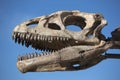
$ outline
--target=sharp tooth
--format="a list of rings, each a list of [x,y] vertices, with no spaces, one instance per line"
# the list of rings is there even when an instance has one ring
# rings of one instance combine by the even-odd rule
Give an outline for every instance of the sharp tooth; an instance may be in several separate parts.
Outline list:
[[[22,40],[22,47],[24,44],[24,40]]]
[[[59,40],[59,37],[57,37],[57,40]]]
[[[22,34],[22,38],[24,41],[25,37],[26,34]]]
[[[30,54],[28,54],[27,57],[29,60],[31,58]]]
[[[67,38],[63,37],[63,41],[67,40],[65,39]]]
[[[37,35],[37,39],[39,42],[40,38],[40,37],[41,36]]]
[[[34,57],[37,57],[37,53],[34,53]]]
[[[53,37],[51,35],[50,40],[53,41]]]
[[[44,40],[44,36],[41,36],[41,40],[43,41]]]
[[[69,39],[67,36],[66,40],[68,41]]]
[[[47,36],[46,37],[45,35],[44,40],[47,41]]]
[[[45,54],[43,53],[40,55],[43,56]]]
[[[36,36],[36,41],[38,41],[38,33]]]
[[[34,35],[34,41],[36,41],[36,35]]]
[[[18,34],[18,33],[16,31],[15,36],[16,38]]]
[[[42,38],[43,42],[45,40],[45,36],[43,36]]]
[[[39,56],[37,52],[35,52],[37,58]]]
[[[23,34],[21,33],[19,38],[22,39]]]
[[[22,39],[18,38],[18,42],[20,45],[21,40]]]
[[[43,55],[45,56],[46,55],[44,51]]]
[[[27,41],[30,37],[30,34],[29,33],[25,35],[27,36],[25,37]]]
[[[48,41],[50,41],[50,37],[51,36],[47,37]]]
[[[39,35],[39,42],[41,39],[41,35]]]
[[[75,41],[75,43],[78,43],[78,41]]]
[[[33,58],[34,58],[33,54],[30,54],[30,57]]]
[[[23,59],[26,60],[27,58],[26,54],[25,56],[24,54]]]
[[[43,40],[43,36],[40,36],[40,40]]]
[[[29,43],[27,42],[25,42],[26,47],[29,47]]]
[[[17,37],[20,37],[20,33],[19,34],[18,32]]]
[[[15,37],[15,44],[17,41],[17,37]]]
[[[63,41],[63,39],[64,38],[60,37],[60,40]]]
[[[31,33],[30,40],[33,40],[34,37]]]
[[[38,56],[41,56],[41,54],[38,54]]]

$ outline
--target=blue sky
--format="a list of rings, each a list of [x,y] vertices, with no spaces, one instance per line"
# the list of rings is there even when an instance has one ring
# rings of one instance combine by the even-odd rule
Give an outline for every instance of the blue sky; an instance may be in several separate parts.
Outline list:
[[[111,36],[110,32],[114,30],[116,27],[120,25],[120,1],[118,0],[74,0],[49,0],[0,0],[0,45],[0,70],[0,80],[79,80],[120,80],[120,69],[119,71],[120,65],[120,60],[112,59],[108,59],[103,61],[97,65],[88,69],[79,71],[67,72],[36,72],[32,73],[32,72],[24,74],[23,74],[17,70],[16,64],[17,56],[22,53],[30,53],[36,51],[30,47],[30,48],[23,47],[20,45],[14,43],[11,38],[12,31],[16,25],[21,23],[29,19],[44,15],[47,15],[54,12],[61,10],[79,10],[83,12],[88,12],[99,13],[103,14],[105,18],[108,22],[108,24],[102,31],[102,33],[106,35],[106,37]],[[120,50],[110,50],[107,52],[119,53],[120,51]]]

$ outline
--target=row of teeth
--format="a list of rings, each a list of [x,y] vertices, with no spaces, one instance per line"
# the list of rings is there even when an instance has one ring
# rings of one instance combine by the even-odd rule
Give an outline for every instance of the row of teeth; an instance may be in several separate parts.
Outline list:
[[[67,37],[63,37],[51,36],[47,36],[35,34],[30,33],[32,34],[28,33],[24,33],[14,32],[12,36],[13,39],[18,40],[15,38],[19,38],[25,40],[31,40],[38,41],[36,40],[40,41],[38,40],[45,41],[50,41],[57,40],[60,41],[58,40],[63,41],[68,41],[70,39]]]
[[[44,52],[41,54],[38,53],[26,54],[18,57],[18,61],[20,61],[30,59],[34,58],[39,57],[50,55],[56,52],[53,52],[55,51],[51,52]]]
[[[67,37],[63,37],[51,36],[40,35],[31,33],[24,33],[14,32],[12,36],[12,39],[16,41],[14,42],[18,42],[19,44],[22,43],[20,44],[27,46],[25,47],[29,47],[29,45],[32,45],[35,41],[35,43],[45,41],[51,43],[54,41],[68,41],[71,39]]]

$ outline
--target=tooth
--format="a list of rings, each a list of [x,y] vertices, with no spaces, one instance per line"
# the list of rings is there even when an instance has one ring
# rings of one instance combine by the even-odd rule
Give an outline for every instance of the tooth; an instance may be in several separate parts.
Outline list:
[[[16,38],[18,33],[16,31],[15,36]]]
[[[19,38],[22,39],[22,35],[24,34],[21,33]]]
[[[43,56],[46,54],[42,53],[42,57]]]
[[[59,37],[57,37],[57,40],[59,40]]]
[[[29,60],[31,58],[30,54],[28,54],[27,57]]]
[[[41,54],[38,54],[38,56],[41,56]]]
[[[63,41],[63,39],[64,38],[60,37],[60,40]]]
[[[47,41],[47,36],[46,37],[45,35],[44,40]]]
[[[69,39],[67,36],[66,40],[68,41]]]
[[[37,53],[32,54],[35,56],[33,57],[37,57]]]
[[[31,35],[30,40],[33,40],[34,37],[35,36]]]
[[[53,37],[51,35],[50,40],[53,41]]]
[[[27,58],[26,54],[25,56],[24,54],[23,59],[26,60]]]
[[[28,34],[30,33],[26,34],[25,38],[26,40],[30,39],[30,34]]]
[[[43,36],[42,40],[43,38],[43,42],[45,40],[45,36]]]
[[[15,44],[17,41],[17,37],[15,37]]]
[[[56,37],[54,35],[53,40],[56,40]]]
[[[30,57],[33,58],[34,58],[33,54],[30,54]]]
[[[22,37],[23,40],[25,40],[25,34],[23,34]]]
[[[24,45],[24,40],[22,40],[22,45]]]
[[[30,34],[29,40],[32,40],[32,34]]]
[[[64,36],[63,39],[64,42],[66,40]]]
[[[41,36],[41,40],[44,40],[44,38],[45,37]]]
[[[35,42],[36,40],[36,36],[35,34],[33,39],[34,39]]]
[[[29,43],[26,41],[25,43],[26,47],[29,47]]]
[[[39,35],[39,40],[41,40],[41,35]]]
[[[18,38],[18,42],[20,45],[21,40],[22,39]]]
[[[48,41],[50,41],[50,37],[51,36],[47,37]]]
[[[38,34],[37,37],[38,42],[40,38]]]
[[[37,58],[39,55],[36,51],[35,53]]]
[[[20,33],[18,33],[17,35],[18,39],[20,37]]]
[[[38,41],[38,33],[36,36],[36,41]]]
[[[78,41],[75,41],[75,43],[78,43]]]
[[[46,51],[44,54],[44,55],[48,55]]]
[[[46,53],[45,51],[45,55],[48,55],[47,51]]]
[[[41,56],[45,55],[43,54],[42,52]]]
[[[44,36],[40,36],[40,40],[44,40],[43,39],[42,37]]]

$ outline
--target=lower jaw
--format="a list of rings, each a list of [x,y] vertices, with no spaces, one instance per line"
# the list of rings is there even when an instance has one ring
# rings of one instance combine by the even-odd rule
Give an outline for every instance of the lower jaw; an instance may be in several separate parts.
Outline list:
[[[85,49],[89,46],[71,46],[73,47],[68,47],[57,51],[55,52],[51,52],[45,53],[40,56],[36,54],[32,54],[31,53],[32,57],[29,59],[24,56],[21,57],[23,60],[20,59],[17,63],[17,66],[20,71],[24,73],[27,72],[37,72],[52,71],[64,71],[68,68],[65,66],[61,65],[62,63],[60,62],[64,62],[68,63],[64,65],[69,65],[70,62],[71,64],[71,60],[79,60],[80,55],[79,53],[81,50],[81,52],[85,50],[87,50]],[[93,47],[95,46],[91,46],[88,50],[95,48]],[[79,50],[80,50],[80,51],[76,51]],[[67,56],[69,55],[70,57]],[[34,55],[34,57],[32,56]],[[72,56],[73,55],[75,56]]]

